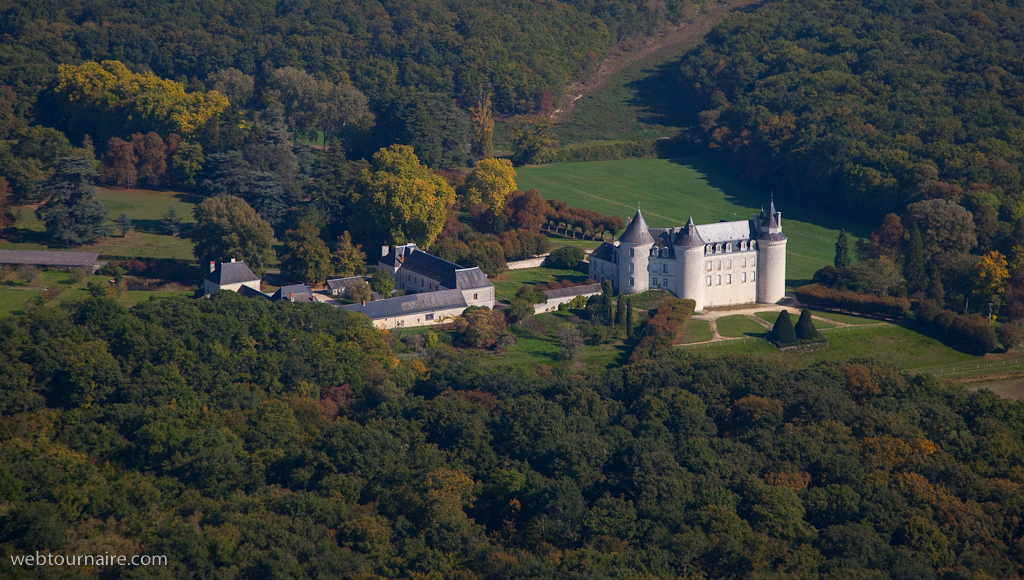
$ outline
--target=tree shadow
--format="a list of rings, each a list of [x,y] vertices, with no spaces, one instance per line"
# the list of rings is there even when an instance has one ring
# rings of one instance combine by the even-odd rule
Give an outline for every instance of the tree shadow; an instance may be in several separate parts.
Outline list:
[[[678,72],[683,56],[673,59],[645,69],[641,77],[624,85],[634,95],[626,102],[637,109],[637,119],[643,123],[667,127],[686,128],[696,125],[698,111],[689,111],[672,96],[678,95]]]
[[[26,228],[20,228],[12,226],[3,231],[1,237],[15,243],[30,243],[46,245],[49,241],[46,235],[45,231],[39,231]]]

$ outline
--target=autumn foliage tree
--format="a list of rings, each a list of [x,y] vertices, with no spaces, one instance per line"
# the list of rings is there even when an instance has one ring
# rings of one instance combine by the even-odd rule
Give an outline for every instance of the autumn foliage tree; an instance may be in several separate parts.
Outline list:
[[[482,203],[495,213],[503,212],[507,196],[517,189],[515,178],[516,174],[511,162],[506,159],[497,159],[492,158],[479,160],[465,182],[467,205]]]
[[[202,265],[212,261],[223,261],[233,258],[244,260],[253,272],[260,275],[275,257],[272,245],[274,238],[273,231],[269,223],[259,217],[255,211],[241,198],[234,196],[217,196],[205,200],[193,209],[195,221],[190,235],[195,244],[194,254]]]
[[[358,229],[365,239],[372,239],[383,244],[391,245],[414,242],[424,249],[429,248],[443,228],[448,207],[454,204],[456,196],[453,188],[442,178],[432,172],[418,160],[411,146],[393,145],[374,154],[370,168],[363,171],[356,184],[352,199],[354,212],[349,222],[353,230]]]
[[[478,159],[485,159],[493,157],[493,138],[494,122],[492,116],[492,107],[490,94],[484,101],[478,101],[476,105],[470,107],[471,139],[471,155]]]

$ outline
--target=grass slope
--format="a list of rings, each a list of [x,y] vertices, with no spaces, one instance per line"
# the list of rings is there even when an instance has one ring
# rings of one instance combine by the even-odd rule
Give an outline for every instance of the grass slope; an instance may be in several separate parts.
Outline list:
[[[163,234],[161,220],[171,204],[175,206],[186,228],[193,222],[192,209],[202,198],[184,193],[143,190],[126,190],[99,188],[97,198],[109,214],[111,221],[123,211],[132,219],[135,229],[123,238],[119,233],[73,250],[82,251],[97,251],[102,254],[137,257],[193,259],[193,243],[186,237],[176,237]],[[0,240],[0,249],[46,249],[45,227],[35,216],[35,206],[20,206],[12,209],[18,219],[5,240]]]
[[[769,192],[755,192],[720,172],[704,161],[696,159],[643,159],[563,164],[517,168],[517,183],[520,189],[538,189],[545,198],[565,201],[573,205],[603,212],[631,218],[639,202],[648,224],[655,228],[684,225],[691,211],[697,224],[746,219],[769,203]],[[787,284],[797,286],[809,281],[814,272],[834,260],[834,247],[840,228],[845,227],[850,235],[850,245],[868,232],[858,225],[841,221],[818,212],[787,205],[784,192],[775,205],[783,215],[783,228],[789,240],[787,247]]]
[[[763,326],[743,315],[735,315],[718,318],[716,322],[718,334],[724,337],[735,338],[747,336],[760,336],[765,334],[770,331]]]
[[[512,299],[517,291],[524,285],[532,285],[568,279],[574,282],[581,282],[587,280],[587,275],[577,270],[566,270],[542,267],[517,270],[509,270],[492,279],[495,289],[497,299],[507,301]]]

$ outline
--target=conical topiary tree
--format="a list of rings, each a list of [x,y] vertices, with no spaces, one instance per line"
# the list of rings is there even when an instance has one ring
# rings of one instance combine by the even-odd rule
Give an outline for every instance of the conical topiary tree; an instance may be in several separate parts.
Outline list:
[[[803,309],[800,317],[795,327],[795,331],[796,337],[800,340],[820,340],[822,337],[813,324],[811,312],[807,309]]]
[[[769,336],[771,341],[779,345],[785,345],[797,343],[797,338],[790,315],[785,309],[780,313]]]

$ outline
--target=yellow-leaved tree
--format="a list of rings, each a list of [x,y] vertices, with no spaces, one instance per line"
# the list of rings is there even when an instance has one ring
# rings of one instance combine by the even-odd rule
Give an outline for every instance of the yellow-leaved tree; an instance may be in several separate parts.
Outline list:
[[[469,205],[484,203],[497,214],[504,208],[506,197],[517,189],[515,179],[516,173],[510,160],[490,158],[480,160],[466,180],[467,201]]]
[[[991,251],[981,257],[975,268],[975,294],[983,303],[987,302],[992,304],[993,312],[998,312],[1002,302],[1002,298],[1005,291],[1005,283],[1009,276],[1007,260],[1004,255],[997,251]]]
[[[228,108],[229,101],[217,91],[198,91],[187,93],[184,85],[175,81],[161,78],[151,73],[134,73],[118,60],[108,60],[100,62],[87,62],[81,65],[59,65],[58,70],[58,84],[56,92],[78,115],[91,115],[94,125],[107,124],[106,131],[114,135],[154,131],[164,136],[174,133],[188,137],[214,116]]]
[[[456,195],[450,184],[421,163],[410,146],[393,145],[375,152],[369,170],[364,170],[358,180],[353,197],[354,210],[350,227],[362,233],[363,239],[373,240],[390,245],[414,242],[423,249],[428,249],[443,229],[447,208],[454,204]]]

